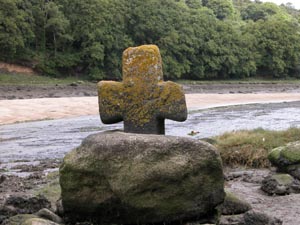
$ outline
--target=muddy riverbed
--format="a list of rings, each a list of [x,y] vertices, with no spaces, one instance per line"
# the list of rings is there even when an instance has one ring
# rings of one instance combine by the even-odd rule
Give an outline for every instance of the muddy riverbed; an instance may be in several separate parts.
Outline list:
[[[19,99],[42,98],[72,97],[95,96],[97,95],[97,91],[96,84],[78,83],[74,83],[69,85],[62,85],[62,84],[42,86],[27,86],[13,85],[5,86],[0,84],[0,100],[9,99]],[[218,84],[214,83],[208,84],[196,84],[182,85],[185,93],[213,93],[217,94],[254,93],[300,93],[300,84],[296,83],[228,83],[222,83]]]
[[[26,195],[33,193],[37,188],[47,184],[46,174],[57,171],[64,155],[69,151],[80,144],[83,138],[96,132],[115,129],[122,129],[122,124],[104,125],[100,122],[99,116],[83,116],[74,118],[19,123],[0,126],[0,207],[8,196]],[[300,127],[300,102],[284,102],[286,103],[256,104],[214,108],[190,112],[188,121],[181,123],[166,120],[166,131],[167,135],[189,136],[192,131],[198,134],[190,137],[199,139],[214,136],[233,130],[261,128],[276,130],[280,130],[292,127]],[[284,196],[267,196],[260,189],[260,181],[268,174],[270,170],[245,170],[240,168],[235,170],[244,171],[243,175],[226,182],[226,188],[247,200],[255,210],[279,217],[287,225],[300,225],[300,195],[295,194]],[[96,95],[95,90],[87,88],[92,93],[84,94],[81,88],[69,95],[67,91],[56,91],[57,95],[52,95],[51,89],[40,90],[33,92],[25,90],[0,91],[0,99],[8,99],[7,94],[19,92],[12,98],[50,97],[60,97],[84,95]],[[188,93],[259,93],[266,87],[250,88],[246,86],[238,87],[230,86],[221,88],[217,86],[206,91],[204,86],[184,86]],[[292,88],[274,85],[275,89],[269,87],[266,92],[300,92],[296,84]],[[230,174],[233,169],[228,169],[225,174]],[[75,89],[71,85],[70,90]]]
[[[50,120],[4,125],[0,126],[0,136],[1,140],[0,145],[0,167],[5,167],[6,162],[11,162],[16,160],[37,161],[45,159],[57,159],[61,158],[69,151],[80,144],[83,138],[93,133],[107,130],[122,129],[122,123],[111,125],[105,125],[100,122],[99,116],[83,116],[74,118],[54,120]],[[291,127],[300,127],[300,102],[288,102],[284,103],[256,104],[215,108],[190,112],[187,121],[183,122],[166,121],[166,135],[187,136],[192,132],[198,133],[192,138],[205,138],[215,136],[223,133],[229,131],[244,129],[264,128],[274,130],[282,130]]]

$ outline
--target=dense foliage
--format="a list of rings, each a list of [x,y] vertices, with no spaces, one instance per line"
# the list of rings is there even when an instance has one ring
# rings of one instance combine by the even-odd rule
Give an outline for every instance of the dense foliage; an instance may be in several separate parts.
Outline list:
[[[57,76],[87,76],[93,79],[121,79],[121,56],[124,49],[130,46],[135,46],[143,44],[155,44],[160,47],[163,58],[165,76],[170,79],[218,79],[241,78],[256,76],[281,78],[288,77],[300,77],[300,12],[293,8],[290,4],[278,6],[271,3],[254,2],[247,0],[119,0],[0,0],[0,60],[8,62],[27,64],[44,73]]]

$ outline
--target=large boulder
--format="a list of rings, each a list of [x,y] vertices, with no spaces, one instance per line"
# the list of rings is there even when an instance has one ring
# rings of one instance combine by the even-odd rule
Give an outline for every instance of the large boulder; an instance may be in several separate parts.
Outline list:
[[[278,171],[283,172],[289,173],[289,174],[298,179],[300,179],[300,141],[289,143],[287,145],[279,147],[274,149],[269,153],[268,158],[272,164],[278,168]]]
[[[197,219],[199,221],[208,221],[216,214],[216,207],[222,203],[225,198],[223,173],[221,159],[215,148],[210,144],[189,138],[157,135],[148,135],[117,132],[105,132],[92,135],[86,138],[79,147],[67,154],[60,169],[60,183],[62,191],[62,201],[65,215],[73,220],[95,220],[99,222],[105,222],[121,224],[133,224],[167,222],[181,220]]]

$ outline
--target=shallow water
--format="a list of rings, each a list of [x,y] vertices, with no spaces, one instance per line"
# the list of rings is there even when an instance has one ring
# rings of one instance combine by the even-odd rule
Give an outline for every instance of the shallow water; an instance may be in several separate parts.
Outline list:
[[[76,118],[30,122],[0,126],[0,139],[4,139],[0,144],[0,165],[2,162],[2,168],[7,162],[22,161],[37,161],[46,159],[61,158],[69,151],[80,144],[83,138],[93,133],[107,130],[118,129],[122,129],[122,123],[111,125],[103,125],[100,121],[99,116],[84,116]],[[293,126],[300,127],[300,102],[261,104],[235,106],[216,108],[190,112],[188,120],[182,123],[171,121],[166,121],[166,135],[188,136],[191,131],[200,132],[192,138],[202,138],[209,137],[221,134],[227,131],[246,129],[262,128],[276,130],[282,130]]]

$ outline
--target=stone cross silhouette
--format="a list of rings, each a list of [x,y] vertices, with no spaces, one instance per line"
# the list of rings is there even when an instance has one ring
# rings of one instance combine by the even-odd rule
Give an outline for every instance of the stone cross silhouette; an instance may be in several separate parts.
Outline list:
[[[122,60],[123,66],[122,70],[123,74],[123,82],[107,81],[98,82],[99,110],[101,119],[103,123],[110,124],[124,121],[124,131],[132,133],[157,134],[165,134],[165,129],[164,120],[169,119],[179,121],[184,121],[187,117],[187,111],[184,93],[181,86],[173,82],[163,82],[162,61],[158,47],[154,45],[144,45],[139,47],[129,48],[124,51]]]

